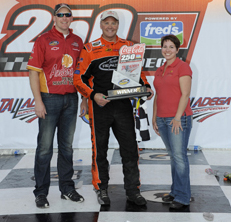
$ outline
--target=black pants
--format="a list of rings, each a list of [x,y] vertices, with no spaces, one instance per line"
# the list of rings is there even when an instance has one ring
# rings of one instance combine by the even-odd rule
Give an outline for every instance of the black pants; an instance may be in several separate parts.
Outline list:
[[[124,179],[124,186],[127,195],[138,193],[140,184],[139,176],[138,161],[138,148],[136,140],[133,111],[131,103],[129,99],[124,99],[122,100],[114,100],[107,104],[103,107],[99,107],[94,101],[90,101],[89,106],[89,110],[90,122],[92,137],[92,147],[93,151],[92,160],[92,168],[93,184],[96,189],[104,189],[108,187],[109,175],[109,164],[107,158],[107,154],[109,138],[110,128],[111,128],[119,144],[119,148],[122,159]]]

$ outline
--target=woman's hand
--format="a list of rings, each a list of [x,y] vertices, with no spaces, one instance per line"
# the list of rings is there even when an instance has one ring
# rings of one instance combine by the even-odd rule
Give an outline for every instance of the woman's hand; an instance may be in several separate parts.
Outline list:
[[[156,119],[152,119],[152,122],[153,128],[155,132],[158,136],[160,136],[157,124],[156,123]]]
[[[174,117],[170,123],[171,126],[172,124],[172,132],[171,130],[172,134],[174,131],[175,134],[179,134],[179,130],[182,130],[183,132],[183,129],[181,125],[181,120],[178,120],[176,119]]]

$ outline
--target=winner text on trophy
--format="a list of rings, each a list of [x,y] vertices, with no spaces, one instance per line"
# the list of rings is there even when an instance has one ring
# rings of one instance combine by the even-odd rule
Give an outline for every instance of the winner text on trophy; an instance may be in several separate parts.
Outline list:
[[[143,57],[144,55],[146,45],[144,43],[140,44],[135,44],[132,46],[127,46],[125,45],[120,48],[119,53],[119,58],[118,63],[117,70],[114,70],[112,78],[112,82],[114,85],[114,89],[110,90],[108,90],[108,95],[107,99],[111,100],[128,98],[135,97],[139,97],[148,96],[151,94],[150,93],[146,91],[146,86],[142,86],[139,82],[141,73]]]

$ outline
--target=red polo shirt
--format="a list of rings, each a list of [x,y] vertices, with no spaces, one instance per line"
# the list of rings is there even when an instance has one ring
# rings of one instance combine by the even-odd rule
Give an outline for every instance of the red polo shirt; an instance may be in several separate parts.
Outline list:
[[[73,73],[79,58],[80,53],[83,47],[83,43],[81,38],[77,35],[73,34],[71,29],[69,30],[69,34],[65,39],[63,34],[56,30],[55,25],[51,30],[43,34],[36,40],[30,57],[28,62],[27,69],[32,70],[39,72],[40,84],[40,91],[45,93],[60,94],[75,93],[76,89],[73,84]]]
[[[157,116],[160,117],[174,117],[176,114],[178,107],[180,98],[182,94],[181,91],[179,82],[179,78],[183,76],[190,76],[192,79],[192,71],[190,67],[187,63],[183,61],[178,58],[176,58],[176,59],[172,64],[167,67],[165,72],[163,76],[162,76],[165,64],[159,68],[157,70],[155,74],[155,78],[153,83],[156,91],[157,97]],[[188,116],[193,114],[193,113],[190,106],[190,99],[189,99],[185,110],[183,114],[183,115],[186,114]]]

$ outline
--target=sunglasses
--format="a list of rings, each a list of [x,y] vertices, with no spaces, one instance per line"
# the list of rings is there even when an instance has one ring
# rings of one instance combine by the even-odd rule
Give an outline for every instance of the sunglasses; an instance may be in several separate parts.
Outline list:
[[[56,16],[60,18],[65,16],[66,17],[71,17],[73,15],[70,13],[57,13]]]

